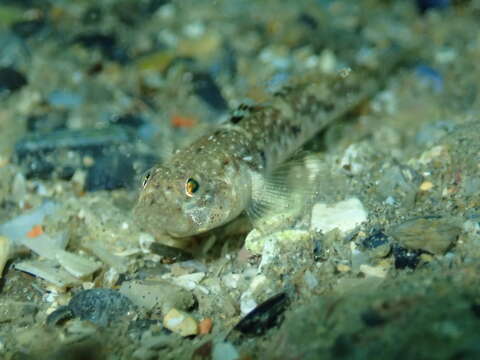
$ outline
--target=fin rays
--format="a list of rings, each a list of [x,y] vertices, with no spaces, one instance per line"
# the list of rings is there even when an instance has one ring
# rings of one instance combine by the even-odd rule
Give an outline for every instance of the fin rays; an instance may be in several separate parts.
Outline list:
[[[269,174],[263,175],[256,173],[252,173],[252,201],[247,210],[247,214],[255,228],[262,232],[275,230],[282,227],[286,228],[292,226],[296,219],[305,214],[305,210],[310,204],[314,196],[318,180],[322,167],[322,162],[318,157],[301,152],[295,155]]]

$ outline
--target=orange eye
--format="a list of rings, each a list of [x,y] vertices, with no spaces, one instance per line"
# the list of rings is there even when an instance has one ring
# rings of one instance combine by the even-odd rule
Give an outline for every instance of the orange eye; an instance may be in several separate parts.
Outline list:
[[[195,180],[191,178],[188,178],[185,184],[185,191],[186,195],[192,197],[194,193],[198,191],[199,187],[199,183]]]

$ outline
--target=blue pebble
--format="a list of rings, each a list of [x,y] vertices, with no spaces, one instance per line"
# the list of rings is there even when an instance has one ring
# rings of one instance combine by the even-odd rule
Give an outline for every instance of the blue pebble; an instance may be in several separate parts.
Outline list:
[[[444,83],[442,75],[436,70],[424,64],[420,64],[415,67],[415,73],[420,80],[422,82],[431,87],[434,92],[438,93],[442,92],[444,87]]]
[[[48,100],[51,105],[55,107],[68,108],[75,108],[83,104],[83,99],[80,95],[64,90],[53,90],[48,96]]]

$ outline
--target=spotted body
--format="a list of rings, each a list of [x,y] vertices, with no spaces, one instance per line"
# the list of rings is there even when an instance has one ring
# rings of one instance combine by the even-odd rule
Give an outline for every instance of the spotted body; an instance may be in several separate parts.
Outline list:
[[[228,223],[245,211],[253,213],[257,201],[256,196],[260,189],[269,188],[265,181],[274,170],[323,128],[373,95],[398,63],[399,58],[392,52],[387,61],[377,68],[349,70],[342,71],[334,76],[319,76],[292,86],[275,95],[269,103],[261,106],[241,106],[228,121],[183,149],[176,152],[169,161],[151,169],[145,178],[135,210],[136,217],[145,228],[155,234],[163,233],[180,238],[199,234]]]

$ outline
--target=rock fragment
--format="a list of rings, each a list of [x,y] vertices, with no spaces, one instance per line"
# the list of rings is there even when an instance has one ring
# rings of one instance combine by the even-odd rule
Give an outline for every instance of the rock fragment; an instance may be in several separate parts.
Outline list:
[[[0,236],[0,279],[2,276],[3,272],[6,262],[9,260],[11,252],[11,246],[10,241],[7,237]]]
[[[312,210],[312,218],[311,229],[317,231],[321,231],[325,233],[337,228],[343,233],[349,232],[350,231],[363,222],[367,221],[368,214],[361,201],[357,198],[351,198],[332,205],[328,205],[323,203],[319,203],[315,204]]]
[[[163,313],[167,313],[173,308],[181,310],[188,310],[194,303],[194,297],[190,292],[179,286],[174,285],[166,281],[145,280],[147,281],[131,281],[123,282],[119,292],[126,296],[136,305],[145,308],[148,312],[158,307]]]
[[[410,220],[396,226],[390,230],[390,233],[401,246],[414,250],[422,250],[437,255],[443,254],[454,244],[460,233],[461,228],[442,218],[419,218]]]
[[[173,308],[166,314],[163,320],[163,324],[166,328],[179,335],[184,337],[198,334],[198,325],[195,319],[188,314],[182,311]]]
[[[128,298],[117,291],[110,289],[97,288],[81,291],[73,297],[67,306],[63,306],[54,311],[47,319],[47,324],[55,324],[64,319],[68,318],[77,317],[83,320],[87,320],[99,326],[106,326],[117,320],[128,315],[133,312],[134,306]]]
[[[0,67],[0,94],[4,93],[4,92],[8,93],[13,92],[18,90],[27,84],[27,80],[25,76],[21,73],[15,69],[11,67]]]

